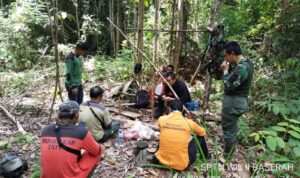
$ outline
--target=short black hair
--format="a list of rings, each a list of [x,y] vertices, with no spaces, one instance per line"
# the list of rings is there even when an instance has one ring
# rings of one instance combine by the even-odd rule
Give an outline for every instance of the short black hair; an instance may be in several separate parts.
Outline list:
[[[183,111],[183,105],[181,101],[177,99],[176,99],[172,101],[171,101],[169,105],[169,107],[170,107],[172,111],[177,111],[175,110],[179,111]]]
[[[90,89],[90,98],[96,98],[103,95],[104,91],[101,87],[97,86],[93,87]]]
[[[142,68],[142,64],[140,63],[136,63],[134,69],[134,73],[137,74],[141,72]]]
[[[170,64],[170,65],[167,66],[167,68],[171,68],[172,71],[174,71],[174,66]]]
[[[170,78],[169,77],[174,80],[175,78],[176,80],[176,74],[172,73],[168,73],[166,76],[166,78]]]
[[[76,49],[80,49],[84,51],[87,51],[88,49],[89,48],[87,43],[85,42],[79,41],[76,45]]]
[[[224,50],[227,52],[225,53],[237,55],[241,55],[242,53],[242,51],[239,44],[237,42],[233,41],[230,42],[229,42],[224,46]]]

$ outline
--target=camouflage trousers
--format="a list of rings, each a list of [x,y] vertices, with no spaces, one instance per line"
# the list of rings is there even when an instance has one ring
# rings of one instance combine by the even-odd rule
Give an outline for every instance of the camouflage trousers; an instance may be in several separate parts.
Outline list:
[[[237,130],[238,132],[237,124],[239,117],[240,117],[247,111],[249,107],[248,105],[248,101],[247,97],[236,96],[232,96],[224,95],[223,102],[222,112],[221,117],[222,115],[221,123],[224,136],[225,144],[225,152],[229,152],[228,148],[229,149],[234,145],[235,145],[237,138]]]

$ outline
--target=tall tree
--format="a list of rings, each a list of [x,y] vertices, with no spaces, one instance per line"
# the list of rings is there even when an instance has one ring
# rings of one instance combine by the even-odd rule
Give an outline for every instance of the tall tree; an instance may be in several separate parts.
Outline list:
[[[77,37],[79,41],[80,38],[80,23],[79,18],[78,5],[78,1],[77,0],[73,0],[73,3],[75,7],[75,14],[76,18],[77,32]]]
[[[172,15],[171,19],[170,30],[175,30],[174,29],[175,21],[175,15],[176,5],[178,0],[173,0],[172,7]],[[170,38],[169,42],[170,40],[169,51],[169,62],[173,61],[172,58],[173,54],[172,56],[173,52],[173,38],[174,34],[173,31],[171,31],[170,34]]]
[[[153,47],[153,64],[156,65],[157,57],[157,46],[159,34],[159,32],[157,31],[154,32]],[[158,30],[158,26],[159,12],[159,0],[155,0],[155,10],[154,25],[154,29],[157,30]],[[151,100],[152,116],[154,116],[154,108],[155,102],[154,95],[154,91],[153,89],[152,92],[151,96],[152,96]],[[152,88],[154,89],[155,87],[155,82],[156,78],[155,73],[155,69],[153,69],[153,83]]]
[[[139,49],[143,51],[143,28],[144,24],[143,26],[144,18],[144,0],[139,0],[138,13],[138,45],[137,45]],[[137,62],[141,62],[142,60],[142,56],[138,51],[137,55],[138,53],[138,59],[139,61]]]
[[[48,14],[50,21],[51,31],[52,43],[54,47],[55,51],[55,55],[56,71],[56,81],[55,85],[54,94],[50,111],[49,119],[48,121],[49,123],[52,115],[53,109],[53,107],[56,99],[57,91],[58,89],[61,99],[62,100],[60,84],[59,64],[58,43],[58,24],[57,13],[57,9],[58,5],[57,4],[57,0],[53,0],[51,1],[53,12],[53,20],[52,22],[52,17],[50,13],[49,7],[47,5],[48,10]]]
[[[112,24],[110,24],[110,29],[111,45],[112,50],[113,48],[113,52],[112,55],[115,51],[115,33],[114,28]],[[109,18],[110,18],[112,22],[116,22],[114,20],[114,0],[109,0]]]
[[[174,71],[177,71],[177,69],[179,61],[181,47],[182,37],[182,32],[179,31],[183,29],[183,0],[178,0],[177,18],[177,27],[176,40],[174,53],[173,58]]]

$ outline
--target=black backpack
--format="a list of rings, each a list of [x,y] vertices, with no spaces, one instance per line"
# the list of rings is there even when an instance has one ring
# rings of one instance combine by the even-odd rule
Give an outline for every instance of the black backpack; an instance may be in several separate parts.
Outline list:
[[[147,91],[145,90],[141,90],[137,92],[135,98],[134,103],[136,104],[132,107],[137,108],[147,108],[149,105],[149,95]]]
[[[23,172],[28,170],[28,165],[26,160],[15,155],[9,154],[5,154],[3,158],[0,161],[0,176],[2,176],[6,178],[17,178],[21,176]]]

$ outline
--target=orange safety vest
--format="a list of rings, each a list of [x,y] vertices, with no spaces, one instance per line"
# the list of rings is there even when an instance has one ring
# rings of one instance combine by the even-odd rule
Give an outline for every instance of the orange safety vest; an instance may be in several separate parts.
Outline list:
[[[159,150],[155,154],[160,163],[165,166],[178,170],[182,170],[186,169],[189,163],[188,146],[191,139],[192,130],[199,136],[206,136],[206,131],[200,126],[193,121],[183,116],[181,112],[175,111],[168,115],[160,117],[158,121],[158,125],[160,128],[160,139]]]

